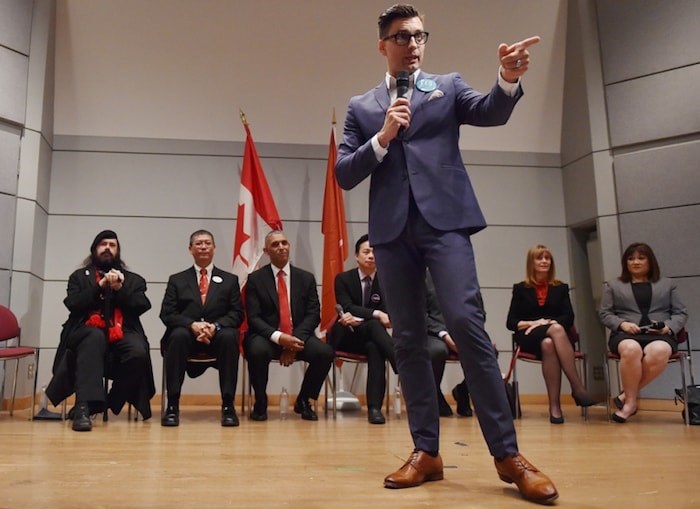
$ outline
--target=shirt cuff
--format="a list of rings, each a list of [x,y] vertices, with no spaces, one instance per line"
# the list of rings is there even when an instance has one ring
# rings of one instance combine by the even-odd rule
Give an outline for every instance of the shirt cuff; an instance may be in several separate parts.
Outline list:
[[[371,144],[376,158],[378,162],[381,162],[388,152],[388,149],[381,146],[378,140],[378,135],[375,134],[371,139]]]
[[[282,332],[280,331],[277,331],[273,332],[270,338],[271,341],[277,344],[279,344],[279,340],[282,334]]]
[[[511,83],[502,78],[501,71],[502,67],[499,65],[498,76],[498,86],[502,89],[504,93],[510,97],[514,97],[515,96],[520,85],[520,77],[516,83]]]
[[[447,331],[441,331],[438,333],[438,337],[441,339],[442,339],[449,334]]]

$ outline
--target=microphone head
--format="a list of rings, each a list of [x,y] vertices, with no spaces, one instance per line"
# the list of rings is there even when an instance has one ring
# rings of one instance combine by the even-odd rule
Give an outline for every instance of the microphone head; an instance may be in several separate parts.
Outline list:
[[[341,305],[340,304],[336,304],[335,308],[338,314],[342,316],[344,313],[344,311]]]
[[[409,86],[409,71],[399,71],[396,78],[397,88],[397,97],[402,98],[400,97],[405,97],[408,92]]]

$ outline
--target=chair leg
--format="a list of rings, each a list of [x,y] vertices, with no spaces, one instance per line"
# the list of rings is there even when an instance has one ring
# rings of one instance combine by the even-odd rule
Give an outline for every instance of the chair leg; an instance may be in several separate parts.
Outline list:
[[[32,403],[30,416],[30,420],[34,420],[34,412],[36,401],[36,397],[38,381],[39,363],[39,356],[40,350],[37,348],[35,351],[35,355],[34,360],[35,364],[33,388],[32,395]]]
[[[603,365],[604,371],[604,376],[606,384],[606,413],[608,421],[610,421],[611,409],[611,404],[610,404],[612,396],[611,392],[611,382],[609,368],[609,359],[604,355]]]
[[[14,378],[13,383],[13,388],[11,404],[10,409],[10,416],[13,416],[14,405],[15,403],[15,398],[17,382],[18,377],[19,373],[19,359],[16,359],[16,366]]]
[[[109,387],[109,380],[106,376],[104,379],[104,390],[105,402],[105,406],[103,414],[103,422],[108,422],[109,419],[108,412],[109,409],[107,403],[108,399]]]
[[[162,367],[162,373],[161,396],[161,420],[165,415],[166,401],[167,397],[166,380],[166,369],[165,362],[163,362]]]
[[[685,357],[684,355],[680,357],[679,362],[681,374],[683,394],[684,396],[685,424],[686,426],[690,426],[690,417],[688,407],[688,395],[686,379],[685,368]]]
[[[513,378],[513,387],[514,399],[516,418],[521,419],[522,415],[521,407],[519,393],[519,385],[517,377],[517,359],[513,366],[513,370],[512,374]]]
[[[386,392],[385,399],[386,415],[388,416],[390,413],[390,386],[391,366],[389,362],[385,360],[385,388]]]
[[[586,357],[582,357],[580,361],[582,373],[581,374],[581,379],[585,389],[588,391],[587,365],[587,361]],[[582,407],[581,409],[582,415],[584,419],[584,423],[588,421],[588,407]]]
[[[332,414],[334,421],[337,417],[337,376],[336,371],[338,370],[335,360],[332,365],[332,403],[333,409]],[[341,376],[342,378],[342,371]]]
[[[241,385],[241,414],[245,415],[246,392],[247,386],[246,381],[247,383],[247,364],[244,356],[241,354],[242,362]]]

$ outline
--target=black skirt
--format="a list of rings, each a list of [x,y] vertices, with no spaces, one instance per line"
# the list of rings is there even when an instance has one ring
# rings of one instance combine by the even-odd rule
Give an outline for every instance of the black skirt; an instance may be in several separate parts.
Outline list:
[[[674,354],[678,351],[678,342],[673,335],[653,334],[629,334],[623,331],[615,331],[610,336],[608,345],[611,352],[619,355],[618,346],[620,342],[626,339],[631,339],[637,341],[643,349],[649,344],[655,341],[664,341],[670,345]]]

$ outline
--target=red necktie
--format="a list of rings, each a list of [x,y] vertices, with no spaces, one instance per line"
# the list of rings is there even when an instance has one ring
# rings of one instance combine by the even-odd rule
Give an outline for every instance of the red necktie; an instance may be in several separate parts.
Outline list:
[[[207,270],[203,268],[204,269],[200,269],[200,273],[199,288],[202,304],[204,304],[206,300],[207,293],[209,284],[207,276]]]
[[[292,322],[291,318],[287,287],[284,277],[284,271],[280,270],[278,273],[278,282],[277,286],[278,294],[278,301],[280,312],[280,317],[279,330],[284,333],[291,334],[292,332]]]

